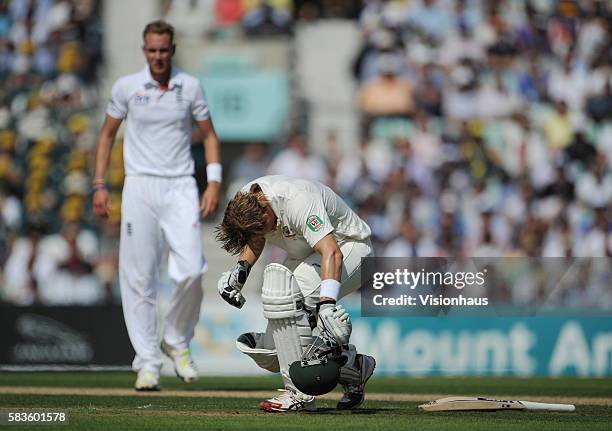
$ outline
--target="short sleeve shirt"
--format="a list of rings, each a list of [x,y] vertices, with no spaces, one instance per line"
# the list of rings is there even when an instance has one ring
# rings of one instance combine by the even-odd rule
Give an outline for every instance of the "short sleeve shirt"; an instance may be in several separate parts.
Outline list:
[[[204,121],[210,118],[209,108],[199,81],[194,77],[174,68],[167,88],[163,88],[152,78],[148,65],[140,72],[122,77],[113,86],[106,113],[115,119],[126,119],[124,143],[124,158],[126,175],[148,175],[170,177],[188,176],[194,174],[194,164],[191,152],[191,138],[193,121]]]

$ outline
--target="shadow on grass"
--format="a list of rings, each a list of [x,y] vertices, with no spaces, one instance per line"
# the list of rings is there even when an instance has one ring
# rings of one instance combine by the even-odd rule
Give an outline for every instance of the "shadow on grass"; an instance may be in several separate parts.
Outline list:
[[[318,408],[316,412],[311,412],[316,414],[337,415],[374,415],[378,414],[389,413],[395,409],[383,408],[366,408],[347,410],[340,410],[333,408]]]

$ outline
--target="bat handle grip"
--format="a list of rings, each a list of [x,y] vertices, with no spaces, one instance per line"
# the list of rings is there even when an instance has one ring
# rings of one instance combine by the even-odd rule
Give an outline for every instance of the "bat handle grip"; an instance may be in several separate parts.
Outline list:
[[[525,401],[520,401],[520,403],[524,405],[527,410],[554,411],[558,411],[571,412],[575,411],[575,406],[570,404],[556,404],[544,403]]]

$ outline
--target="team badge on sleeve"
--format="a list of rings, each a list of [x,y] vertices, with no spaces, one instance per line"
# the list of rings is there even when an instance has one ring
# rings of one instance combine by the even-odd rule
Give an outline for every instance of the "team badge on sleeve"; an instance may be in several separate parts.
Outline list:
[[[313,215],[309,215],[307,219],[307,225],[310,230],[314,232],[318,232],[319,231],[323,228],[324,224],[323,220],[318,216],[314,214]]]

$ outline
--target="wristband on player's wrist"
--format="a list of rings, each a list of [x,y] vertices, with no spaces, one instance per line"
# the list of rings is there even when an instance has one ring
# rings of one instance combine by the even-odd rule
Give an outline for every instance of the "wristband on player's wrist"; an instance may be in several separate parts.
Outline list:
[[[95,193],[101,190],[107,190],[107,187],[105,183],[97,183],[99,184],[94,184],[92,188],[92,193]]]
[[[320,297],[325,297],[332,298],[337,301],[340,292],[341,284],[339,281],[331,278],[328,279],[322,280],[321,284],[320,293]]]
[[[216,182],[221,183],[222,181],[222,166],[220,163],[214,162],[216,163],[211,163],[207,164],[206,169],[207,181],[208,183],[212,182]]]

